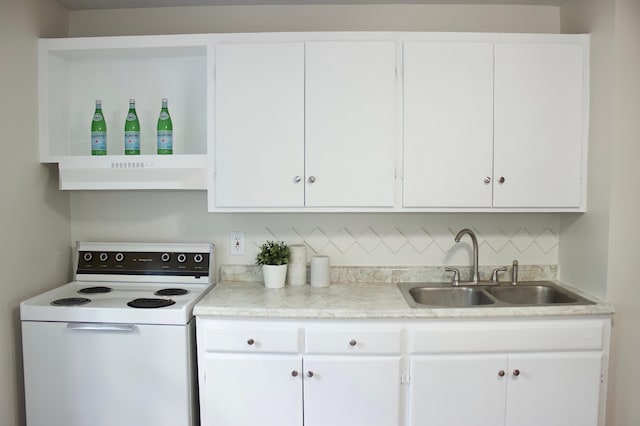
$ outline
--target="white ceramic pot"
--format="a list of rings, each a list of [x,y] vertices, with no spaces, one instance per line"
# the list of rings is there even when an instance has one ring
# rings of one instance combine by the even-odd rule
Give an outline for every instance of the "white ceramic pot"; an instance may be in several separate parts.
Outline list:
[[[285,264],[283,265],[262,265],[265,287],[268,288],[283,288],[285,284],[285,281],[287,273],[287,265]]]

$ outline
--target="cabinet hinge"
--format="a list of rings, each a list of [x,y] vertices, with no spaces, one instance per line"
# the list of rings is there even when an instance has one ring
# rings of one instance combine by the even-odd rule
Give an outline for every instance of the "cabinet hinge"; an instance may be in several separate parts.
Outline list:
[[[400,378],[400,384],[403,385],[409,385],[410,383],[410,375],[407,373],[401,373]]]

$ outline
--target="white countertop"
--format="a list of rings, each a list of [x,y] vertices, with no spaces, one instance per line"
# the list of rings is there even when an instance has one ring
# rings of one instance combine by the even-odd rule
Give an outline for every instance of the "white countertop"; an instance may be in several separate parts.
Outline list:
[[[333,283],[327,288],[315,288],[308,285],[296,287],[286,286],[281,289],[265,289],[263,282],[223,281],[210,291],[194,308],[195,316],[251,318],[349,319],[399,319],[520,317],[611,315],[615,312],[611,304],[598,300],[591,296],[557,281],[553,282],[596,302],[592,305],[572,305],[509,307],[435,308],[413,308],[408,305],[397,285],[389,283]]]

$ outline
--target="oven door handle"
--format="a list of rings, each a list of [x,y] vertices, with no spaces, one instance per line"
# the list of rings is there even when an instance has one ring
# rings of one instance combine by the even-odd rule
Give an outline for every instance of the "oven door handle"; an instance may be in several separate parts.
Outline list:
[[[66,328],[75,331],[102,331],[121,332],[132,333],[137,329],[136,325],[132,324],[116,324],[94,323],[68,323]]]

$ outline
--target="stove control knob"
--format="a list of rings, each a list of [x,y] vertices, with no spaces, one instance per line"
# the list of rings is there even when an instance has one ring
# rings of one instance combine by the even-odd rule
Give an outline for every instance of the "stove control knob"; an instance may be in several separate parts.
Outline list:
[[[203,255],[201,254],[196,254],[194,257],[194,262],[197,263],[201,263],[203,260]]]
[[[182,254],[182,253],[177,256],[178,263],[184,263],[186,260],[186,254]]]
[[[123,261],[125,256],[124,255],[123,253],[117,253],[115,257],[115,259],[117,262],[121,262]]]
[[[100,261],[104,262],[108,260],[109,256],[108,253],[102,252],[104,253],[100,253],[99,257]]]
[[[83,256],[84,261],[89,262],[92,260],[93,256],[94,255],[90,252],[85,252]]]
[[[169,253],[166,252],[161,254],[161,259],[163,262],[167,262],[169,261],[171,257]]]

